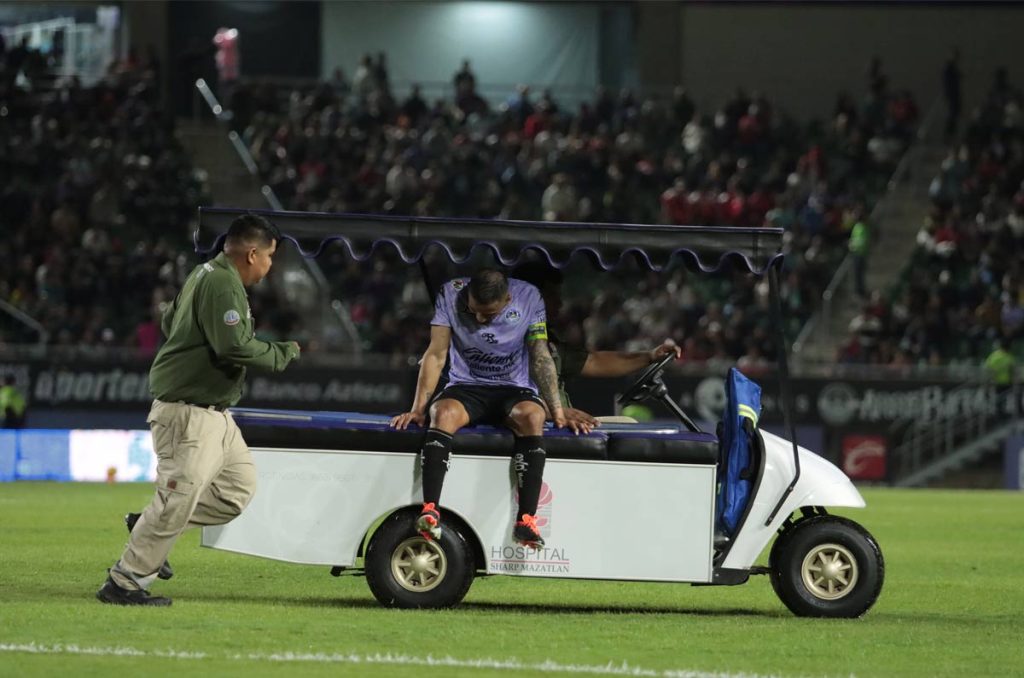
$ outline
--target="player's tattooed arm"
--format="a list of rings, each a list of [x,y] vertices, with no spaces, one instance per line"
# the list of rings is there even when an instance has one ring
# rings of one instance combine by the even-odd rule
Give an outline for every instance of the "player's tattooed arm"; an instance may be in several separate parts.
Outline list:
[[[560,421],[564,422],[564,412],[559,395],[557,371],[546,340],[532,340],[528,344],[531,377],[537,385],[541,396],[547,405],[554,421],[557,425]]]

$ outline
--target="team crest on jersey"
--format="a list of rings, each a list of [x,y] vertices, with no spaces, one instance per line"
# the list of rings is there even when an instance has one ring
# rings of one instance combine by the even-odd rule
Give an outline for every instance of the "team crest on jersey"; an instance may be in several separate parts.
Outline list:
[[[508,322],[513,323],[517,322],[521,317],[521,315],[517,309],[511,309],[506,313],[505,318]]]
[[[456,279],[451,281],[452,286],[455,291],[460,291],[465,285],[465,281],[460,279]]]
[[[238,311],[231,309],[224,314],[223,319],[224,323],[229,326],[233,326],[237,325],[241,321],[241,317]]]

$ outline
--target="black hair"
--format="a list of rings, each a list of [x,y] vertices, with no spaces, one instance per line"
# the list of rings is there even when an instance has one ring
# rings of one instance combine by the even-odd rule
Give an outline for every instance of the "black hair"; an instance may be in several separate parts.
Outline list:
[[[495,269],[485,268],[477,271],[471,278],[468,286],[469,294],[475,302],[485,305],[504,300],[508,293],[508,279],[504,273]]]
[[[227,244],[235,244],[258,245],[262,247],[268,247],[281,237],[278,228],[265,218],[254,214],[244,214],[234,219],[228,229],[226,239]]]
[[[542,289],[549,285],[561,285],[563,281],[563,275],[560,270],[543,261],[530,261],[518,265],[510,272],[509,277],[525,281],[533,285],[538,288]]]
[[[15,385],[16,383],[16,379],[14,375],[7,374],[4,378],[4,384],[7,385]]]

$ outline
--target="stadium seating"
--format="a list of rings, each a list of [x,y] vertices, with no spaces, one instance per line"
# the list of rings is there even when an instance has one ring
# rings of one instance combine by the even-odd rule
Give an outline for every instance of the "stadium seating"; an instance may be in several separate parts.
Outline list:
[[[1019,358],[1024,358],[1024,272],[1021,254],[1024,250],[1024,125],[1021,94],[1006,84],[996,83],[983,106],[972,117],[959,144],[951,149],[931,185],[932,210],[917,235],[917,246],[896,288],[886,293],[876,292],[853,322],[850,337],[839,356],[841,361],[901,365],[924,364],[978,364],[992,351],[997,340],[1004,338]]]

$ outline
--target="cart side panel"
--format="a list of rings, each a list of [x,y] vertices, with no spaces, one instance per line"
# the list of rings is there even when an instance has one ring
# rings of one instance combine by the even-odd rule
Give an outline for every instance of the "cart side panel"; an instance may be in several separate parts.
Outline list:
[[[508,458],[455,455],[442,498],[442,507],[463,517],[480,540],[487,563],[480,565],[490,573],[524,576],[710,582],[715,470],[713,466],[548,459],[538,519],[548,547],[529,552],[511,541],[511,529],[517,502],[510,463]],[[259,488],[245,513],[227,525],[203,529],[203,546],[298,563],[347,566],[353,564],[363,534],[376,518],[399,507],[422,501],[417,455],[397,453],[253,449],[253,457],[259,472]]]

